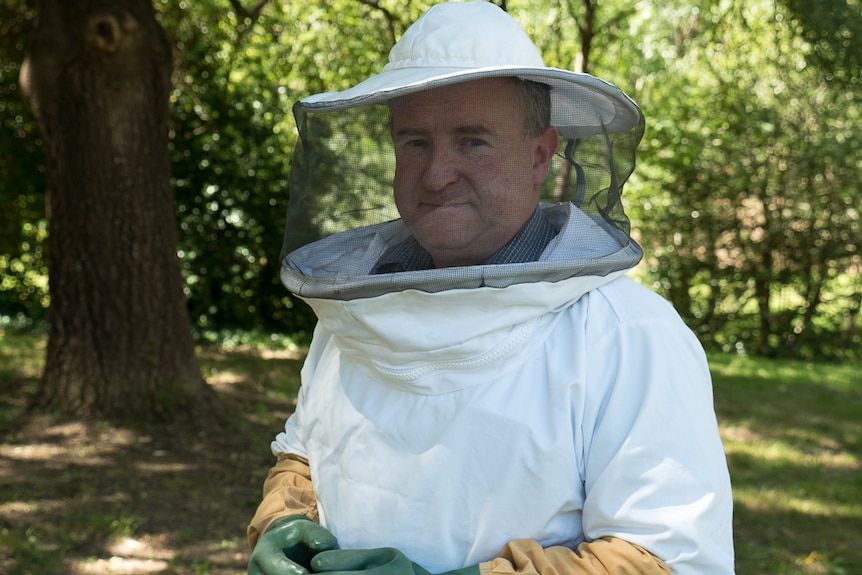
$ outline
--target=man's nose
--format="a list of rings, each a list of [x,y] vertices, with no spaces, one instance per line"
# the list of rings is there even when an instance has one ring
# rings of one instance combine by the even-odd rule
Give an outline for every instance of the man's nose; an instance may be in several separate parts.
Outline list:
[[[433,191],[437,191],[441,190],[458,179],[458,159],[455,151],[443,146],[435,146],[432,150],[423,174],[423,182],[426,188]]]

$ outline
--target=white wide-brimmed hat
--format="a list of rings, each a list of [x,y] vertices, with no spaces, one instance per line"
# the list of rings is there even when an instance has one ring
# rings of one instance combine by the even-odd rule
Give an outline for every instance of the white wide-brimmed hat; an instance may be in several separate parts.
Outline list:
[[[563,138],[574,139],[597,134],[624,132],[633,128],[641,118],[640,110],[633,100],[612,84],[590,75],[545,66],[539,51],[518,23],[494,3],[478,2],[444,3],[433,6],[409,28],[390,51],[389,61],[380,73],[346,90],[322,93],[305,98],[297,105],[308,112],[329,112],[384,102],[396,97],[450,84],[483,78],[511,76],[551,85],[552,115],[551,122]]]

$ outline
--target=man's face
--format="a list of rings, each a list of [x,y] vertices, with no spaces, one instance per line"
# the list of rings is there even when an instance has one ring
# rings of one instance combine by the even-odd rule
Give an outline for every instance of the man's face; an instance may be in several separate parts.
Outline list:
[[[524,111],[519,107],[515,83],[510,78],[491,78],[455,84],[401,97],[392,103],[392,131],[396,160],[394,198],[401,217],[417,241],[431,254],[436,267],[443,267],[479,264],[510,240],[536,209],[541,186],[557,144],[556,132],[552,127],[539,136],[528,136]]]

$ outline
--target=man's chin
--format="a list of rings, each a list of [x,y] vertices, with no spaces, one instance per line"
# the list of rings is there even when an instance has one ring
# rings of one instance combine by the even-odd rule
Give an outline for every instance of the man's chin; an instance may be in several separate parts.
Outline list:
[[[429,238],[423,240],[417,237],[418,241],[431,255],[437,267],[451,267],[481,264],[490,254],[486,254],[476,243],[475,238],[461,236],[455,234],[448,236]]]

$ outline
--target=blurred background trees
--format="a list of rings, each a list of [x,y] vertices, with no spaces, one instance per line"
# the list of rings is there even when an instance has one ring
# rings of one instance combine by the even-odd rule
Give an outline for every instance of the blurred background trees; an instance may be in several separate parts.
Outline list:
[[[633,30],[642,57],[635,92],[654,111],[642,153],[639,180],[629,197],[633,215],[641,222],[649,282],[670,298],[687,322],[712,346],[765,356],[843,358],[858,353],[859,333],[857,322],[862,287],[858,180],[862,166],[859,131],[859,60],[847,51],[859,47],[858,6],[854,17],[845,2],[821,2],[802,13],[772,2],[735,3],[709,2],[676,5],[675,11],[643,10]],[[826,20],[845,27],[827,35],[820,32]]]
[[[859,218],[860,142],[860,7],[857,0],[723,2],[591,0],[509,0],[502,3],[536,40],[549,65],[589,71],[618,85],[641,105],[648,122],[636,172],[626,189],[626,206],[647,255],[637,277],[669,298],[709,348],[772,356],[839,359],[860,356],[862,332],[858,319],[862,293],[862,225]],[[314,317],[279,284],[279,258],[288,193],[289,160],[296,138],[290,105],[308,93],[345,88],[382,68],[393,40],[432,2],[384,0],[218,0],[208,3],[154,0],[153,5],[172,45],[174,62],[169,143],[184,289],[193,328],[198,337],[221,337],[236,330],[308,336]],[[47,286],[44,153],[39,128],[18,87],[19,72],[38,11],[34,1],[0,0],[0,327],[45,323],[50,297]]]

